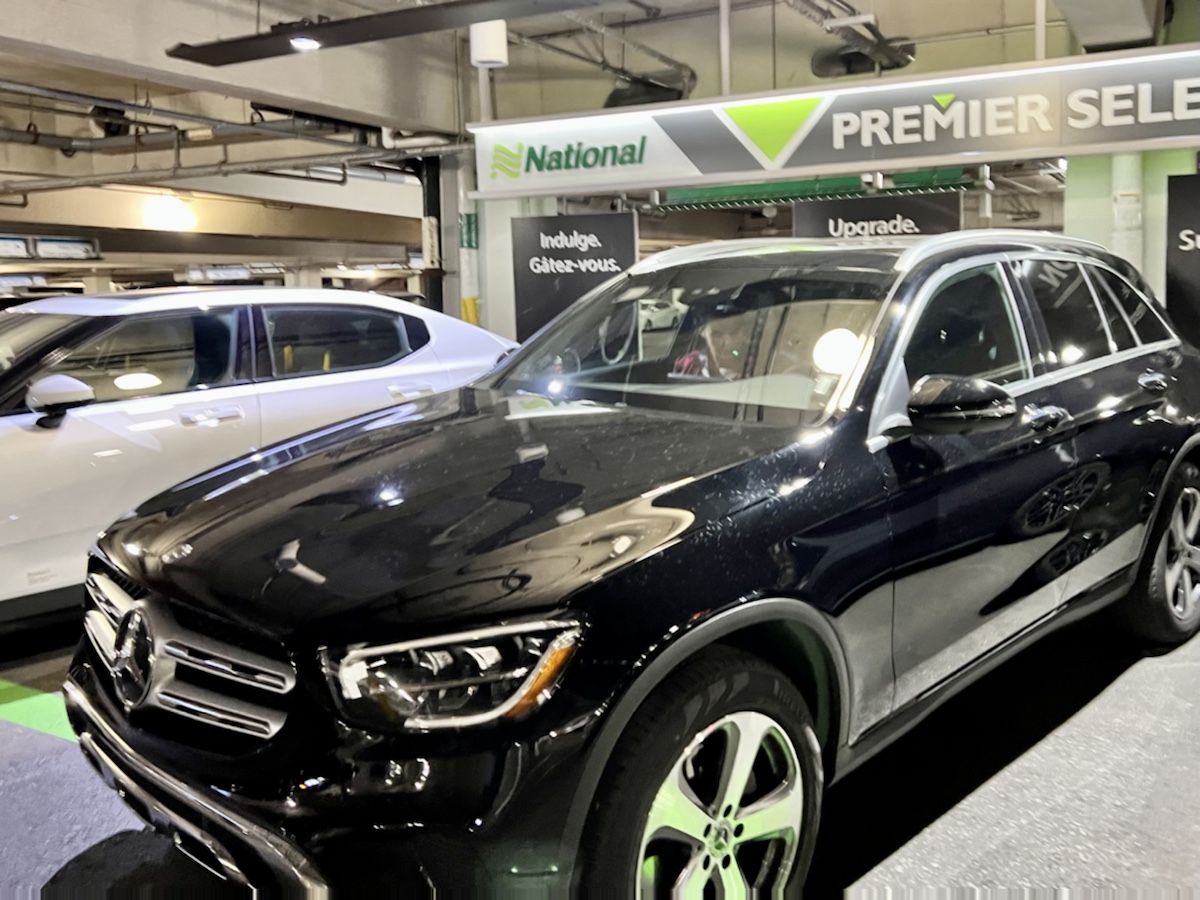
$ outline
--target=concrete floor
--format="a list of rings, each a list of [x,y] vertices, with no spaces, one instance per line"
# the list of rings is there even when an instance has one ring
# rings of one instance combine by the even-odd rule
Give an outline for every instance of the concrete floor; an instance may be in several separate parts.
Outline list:
[[[1167,889],[1173,897],[1200,893],[1200,639],[1163,657],[1138,658],[1123,641],[1101,628],[1083,627],[1051,637],[967,690],[910,734],[829,791],[808,896],[875,897],[950,889],[989,896],[1033,889],[1039,897],[1074,888],[1088,895],[1126,889]],[[0,897],[71,896],[101,894],[163,896],[187,890],[189,896],[237,896],[141,827],[87,767],[73,742],[0,719]],[[0,680],[52,691],[64,673],[73,635],[61,631],[0,642]]]

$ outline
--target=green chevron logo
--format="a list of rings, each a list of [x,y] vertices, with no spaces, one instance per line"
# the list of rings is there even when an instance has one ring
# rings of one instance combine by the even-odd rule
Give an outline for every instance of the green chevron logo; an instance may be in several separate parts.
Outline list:
[[[490,178],[494,180],[499,175],[514,179],[520,177],[525,147],[524,143],[518,143],[514,149],[497,144],[493,149],[493,153],[490,174]]]
[[[947,109],[956,98],[956,94],[952,93],[944,93],[933,95],[933,98],[943,110]]]
[[[791,142],[796,135],[808,125],[810,120],[821,104],[823,97],[808,97],[799,99],[723,107],[723,110],[748,139],[769,159],[774,161]]]

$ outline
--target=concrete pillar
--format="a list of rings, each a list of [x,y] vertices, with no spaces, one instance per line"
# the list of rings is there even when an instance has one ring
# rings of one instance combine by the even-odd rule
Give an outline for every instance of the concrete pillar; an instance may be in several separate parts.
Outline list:
[[[295,269],[287,269],[284,275],[284,286],[289,287],[312,288],[322,288],[321,269],[316,267],[306,267]]]
[[[1129,261],[1140,270],[1143,260],[1142,153],[1132,152],[1112,155],[1112,236],[1110,246],[1113,252]]]
[[[479,217],[480,309],[480,324],[487,329],[512,339],[516,340],[516,312],[513,270],[511,222],[513,218],[525,216],[547,216],[556,214],[557,200],[552,197],[527,198],[479,201],[477,205]]]
[[[474,154],[465,152],[443,156],[441,171],[442,193],[441,241],[443,264],[443,301],[445,314],[463,318],[463,298],[478,298],[478,286],[476,250],[468,254],[463,244],[464,216],[474,215],[474,201],[468,200],[465,193],[474,185]],[[478,244],[477,221],[473,231],[476,248]]]
[[[83,286],[85,294],[98,294],[113,292],[113,284],[108,273],[90,273],[82,277]]]
[[[1069,235],[1097,242],[1106,246],[1110,245],[1112,234],[1112,158],[1108,156],[1083,156],[1069,159],[1063,203],[1064,221],[1064,232]]]

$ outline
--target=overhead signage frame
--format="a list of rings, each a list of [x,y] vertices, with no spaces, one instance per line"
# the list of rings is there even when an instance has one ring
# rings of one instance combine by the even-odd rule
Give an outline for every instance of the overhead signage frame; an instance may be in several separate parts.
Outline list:
[[[1200,44],[1154,50],[1103,54],[1049,63],[1008,65],[919,79],[892,79],[818,91],[792,91],[574,115],[469,125],[476,141],[477,198],[506,197],[734,183],[955,163],[1077,155],[1194,145],[1200,137]]]

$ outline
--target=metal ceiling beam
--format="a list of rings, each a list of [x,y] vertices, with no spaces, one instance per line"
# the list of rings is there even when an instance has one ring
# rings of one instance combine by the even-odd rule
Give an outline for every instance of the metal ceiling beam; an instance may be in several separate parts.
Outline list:
[[[219,66],[312,51],[466,27],[474,23],[498,19],[515,19],[600,5],[605,0],[452,0],[446,2],[321,23],[291,23],[275,26],[271,32],[195,45],[181,43],[166,51],[168,56],[212,66]],[[306,38],[318,45],[308,44],[308,49],[299,49],[291,43],[294,38]]]

